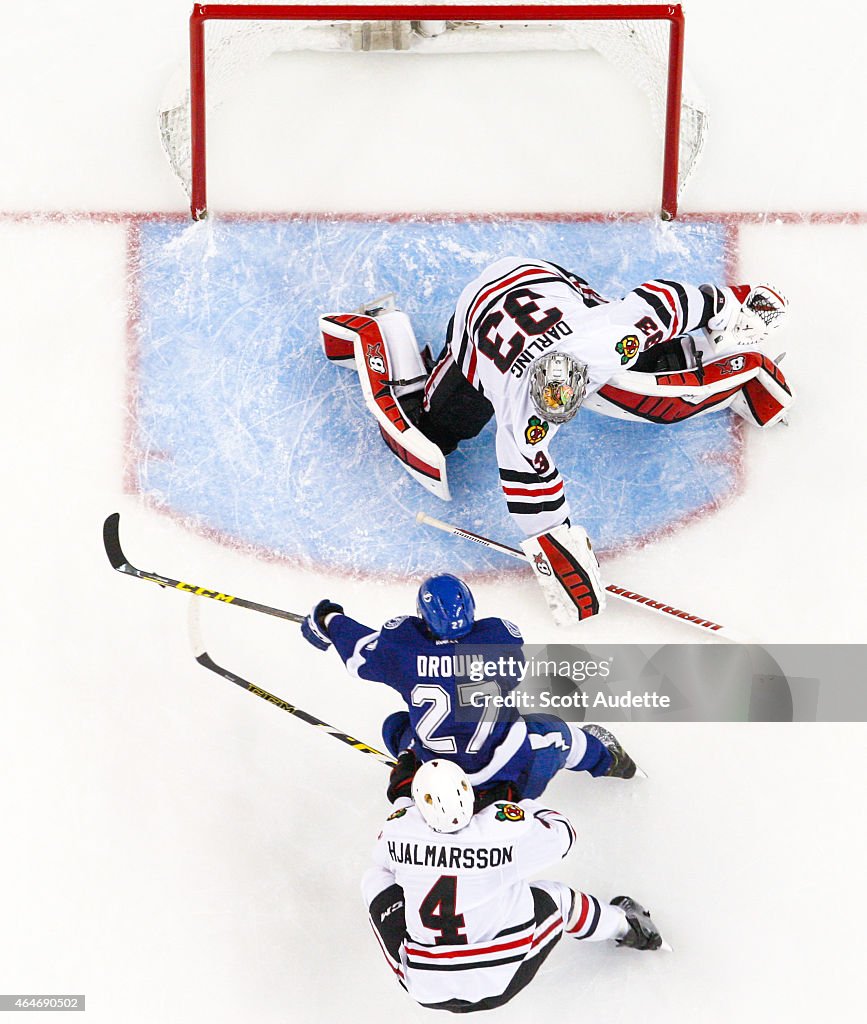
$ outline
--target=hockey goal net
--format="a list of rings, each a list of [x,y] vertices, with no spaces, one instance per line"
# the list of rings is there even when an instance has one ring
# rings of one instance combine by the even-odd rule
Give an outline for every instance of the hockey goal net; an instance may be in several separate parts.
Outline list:
[[[706,105],[684,74],[684,16],[680,5],[625,4],[547,3],[504,5],[265,5],[250,3],[194,6],[190,19],[190,64],[171,79],[158,112],[163,149],[189,198],[193,219],[201,219],[207,213],[207,122],[210,115],[231,94],[234,87],[274,53],[306,50],[355,53],[387,51],[423,54],[590,50],[598,52],[646,94],[652,121],[663,146],[662,218],[675,217],[679,198],[699,159],[707,129]]]

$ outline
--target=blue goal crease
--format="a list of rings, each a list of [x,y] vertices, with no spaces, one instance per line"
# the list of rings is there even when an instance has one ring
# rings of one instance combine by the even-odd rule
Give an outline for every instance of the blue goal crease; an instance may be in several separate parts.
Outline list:
[[[365,409],[356,373],[325,361],[317,328],[319,314],[343,312],[391,291],[412,320],[419,342],[438,354],[455,301],[464,284],[487,264],[507,253],[549,259],[580,274],[602,293],[617,297],[647,278],[660,276],[699,282],[724,280],[726,232],[720,223],[592,222],[524,219],[361,221],[332,218],[287,219],[283,221],[148,223],[141,228],[135,443],[131,455],[138,487],[147,500],[203,528],[297,563],[359,574],[418,576],[448,568],[471,575],[511,568],[506,557],[414,524],[417,509],[509,543],[518,540],[500,491],[491,425],[448,458],[452,503],[441,503],[413,482],[383,446],[376,424]],[[565,481],[573,512],[602,552],[639,543],[727,499],[738,485],[731,452],[738,442],[728,413],[666,427],[621,421],[582,413],[551,447]]]

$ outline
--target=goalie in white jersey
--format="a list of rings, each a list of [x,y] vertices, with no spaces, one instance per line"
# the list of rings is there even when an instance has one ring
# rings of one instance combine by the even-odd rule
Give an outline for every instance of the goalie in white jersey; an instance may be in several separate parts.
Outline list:
[[[484,270],[462,291],[448,329],[446,344],[436,364],[419,351],[406,314],[388,307],[320,318],[326,355],[334,361],[352,363],[359,372],[367,404],[377,419],[385,441],[410,474],[439,497],[450,498],[444,458],[463,440],[477,435],[494,414],[500,480],[510,513],[527,538],[522,545],[557,617],[582,620],[604,608],[605,592],[587,534],[569,521],[570,510],[562,481],[550,450],[551,439],[582,405],[605,415],[656,423],[673,423],[728,407],[756,426],[769,427],[782,419],[794,398],[782,372],[762,348],[785,314],[786,300],[771,286],[699,286],[662,279],[645,282],[619,300],[607,301],[578,276],[548,261],[506,256]]]
[[[582,941],[610,941],[640,950],[655,950],[665,945],[649,914],[630,897],[618,897],[609,904],[557,881],[527,881],[531,877],[568,854],[577,838],[568,818],[531,800],[494,802],[474,813],[474,793],[463,770],[451,761],[435,760],[425,763],[414,776],[411,799],[401,797],[380,834],[374,853],[375,866],[366,873],[362,887],[374,932],[391,973],[416,1001],[428,1008],[465,1012],[501,1007],[529,983],[563,934]]]

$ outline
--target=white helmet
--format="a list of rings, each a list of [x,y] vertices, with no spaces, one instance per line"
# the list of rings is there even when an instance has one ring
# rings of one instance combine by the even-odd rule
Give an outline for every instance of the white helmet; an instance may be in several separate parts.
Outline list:
[[[414,777],[411,790],[415,804],[427,825],[435,831],[443,833],[457,832],[468,824],[473,814],[474,792],[466,774],[458,764],[444,759],[435,759],[426,762],[420,766]]]
[[[588,378],[588,369],[586,364],[564,352],[557,351],[546,354],[535,360],[530,367],[530,393],[534,406],[542,417],[556,424],[565,423],[573,417],[585,398]]]

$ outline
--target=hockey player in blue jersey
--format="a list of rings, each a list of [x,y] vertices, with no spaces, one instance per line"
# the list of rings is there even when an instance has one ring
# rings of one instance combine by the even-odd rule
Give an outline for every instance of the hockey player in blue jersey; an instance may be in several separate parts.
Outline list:
[[[548,715],[520,715],[516,708],[498,706],[491,698],[513,691],[523,676],[523,639],[517,626],[501,618],[475,619],[475,601],[466,583],[448,573],[425,579],[418,592],[417,615],[390,619],[378,631],[347,616],[341,606],[327,599],[319,602],[301,625],[302,635],[321,651],[334,646],[351,675],[388,685],[399,693],[409,709],[391,714],[383,724],[383,740],[399,766],[393,771],[389,796],[393,799],[409,787],[417,763],[440,757],[459,763],[477,792],[509,792],[508,799],[537,798],[558,770],[586,771],[593,776],[633,778],[637,767],[610,732],[598,725],[577,726]],[[472,659],[484,659],[487,669],[484,680],[473,681],[469,668]]]

